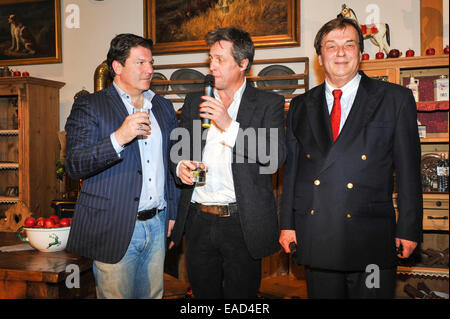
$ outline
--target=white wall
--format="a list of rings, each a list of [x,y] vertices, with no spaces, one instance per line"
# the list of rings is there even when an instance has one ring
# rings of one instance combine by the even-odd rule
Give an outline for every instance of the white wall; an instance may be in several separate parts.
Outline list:
[[[61,10],[62,24],[62,55],[63,63],[19,66],[11,68],[29,72],[31,76],[46,78],[67,83],[61,90],[60,113],[60,127],[63,129],[72,105],[74,95],[83,88],[93,93],[93,75],[96,67],[105,59],[110,40],[117,34],[127,32],[143,35],[143,0],[106,0],[102,1],[86,0],[62,0]],[[403,52],[412,47],[418,55],[420,51],[420,0],[328,0],[324,1],[310,0],[301,0],[301,46],[296,48],[266,49],[257,50],[255,59],[309,56],[311,61],[310,86],[314,86],[322,80],[320,69],[317,65],[313,44],[314,36],[323,23],[335,17],[344,2],[355,11],[360,23],[365,23],[368,16],[374,13],[373,8],[379,11],[380,22],[386,22],[390,25],[391,37],[391,48],[396,48]],[[185,63],[205,61],[206,53],[191,54],[155,56],[156,64]],[[69,4],[77,4],[80,9],[80,28],[69,29],[65,24],[65,20],[68,15],[65,10]],[[444,0],[444,44],[448,44],[448,2]],[[376,47],[367,40],[365,41],[366,51],[373,57],[377,51]],[[257,73],[260,66],[255,66],[253,73]],[[295,70],[299,65],[289,65]]]

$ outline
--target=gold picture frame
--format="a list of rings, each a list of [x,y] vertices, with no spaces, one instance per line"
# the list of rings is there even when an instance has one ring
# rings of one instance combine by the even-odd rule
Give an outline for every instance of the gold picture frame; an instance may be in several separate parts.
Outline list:
[[[203,0],[144,0],[144,36],[153,40],[154,44],[153,55],[193,52],[206,52],[208,48],[204,39],[207,32],[217,27],[240,26],[251,34],[256,48],[294,47],[300,45],[300,0],[221,0],[217,1]],[[233,15],[237,10],[240,14]]]
[[[62,63],[61,48],[61,0],[2,0],[0,3],[0,30],[7,30],[9,31],[0,35],[0,65],[22,65],[35,64],[58,63]]]

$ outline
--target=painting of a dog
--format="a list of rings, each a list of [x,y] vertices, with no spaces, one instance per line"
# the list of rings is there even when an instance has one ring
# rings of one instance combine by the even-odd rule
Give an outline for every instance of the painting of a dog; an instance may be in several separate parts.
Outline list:
[[[53,63],[61,62],[61,46],[60,17],[61,13],[60,0],[2,0],[0,3],[0,65],[11,65]]]
[[[37,52],[35,51],[36,44],[35,39],[29,30],[19,19],[15,14],[11,14],[8,19],[8,23],[10,24],[11,36],[11,46],[9,49],[17,52],[23,48],[28,54],[33,55]]]

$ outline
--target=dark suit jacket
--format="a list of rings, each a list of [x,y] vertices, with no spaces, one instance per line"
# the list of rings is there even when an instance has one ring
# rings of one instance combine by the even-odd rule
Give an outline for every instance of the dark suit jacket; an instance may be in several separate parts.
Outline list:
[[[422,200],[420,170],[420,146],[416,118],[416,104],[410,91],[398,85],[370,79],[361,72],[362,77],[352,109],[337,141],[333,145],[330,121],[325,96],[325,83],[292,100],[287,122],[287,136],[288,154],[284,178],[281,220],[281,229],[296,229],[298,245],[295,262],[318,268],[347,271],[364,270],[368,264],[375,264],[382,268],[391,268],[395,266],[395,237],[416,241],[421,241],[422,217]],[[396,220],[392,199],[394,184],[393,175],[395,169],[398,189],[399,216]]]
[[[260,174],[260,168],[268,164],[259,155],[255,158],[247,151],[254,146],[261,147],[267,146],[268,151],[270,143],[278,145],[275,165],[276,169],[283,164],[286,155],[284,121],[284,97],[256,89],[247,84],[243,94],[236,120],[242,129],[237,136],[239,140],[246,129],[251,129],[258,133],[257,128],[265,128],[267,132],[256,135],[261,139],[261,145],[244,145],[243,152],[239,152],[236,144],[233,150],[232,172],[240,220],[246,244],[253,258],[260,258],[272,254],[280,249],[278,242],[279,232],[277,210],[274,198],[270,174]],[[191,138],[190,143],[191,150],[193,149],[193,142],[194,132],[202,130],[200,125],[199,106],[201,102],[201,94],[187,95],[182,109],[180,126],[188,130]],[[183,185],[178,214],[172,236],[172,240],[177,244],[181,241],[184,231],[186,218],[194,187]],[[276,135],[269,136],[269,128],[277,129]],[[206,139],[201,141],[202,152],[205,144]],[[198,120],[194,125],[193,120]],[[191,161],[193,159],[191,151]]]
[[[142,185],[142,168],[137,138],[128,144],[118,157],[110,139],[110,134],[119,128],[128,114],[126,108],[114,87],[110,87],[90,95],[81,97],[75,101],[65,127],[67,144],[66,171],[73,179],[83,179],[81,191],[76,204],[72,227],[66,249],[102,262],[117,263],[126,252],[133,233]],[[167,203],[167,218],[175,219],[177,209],[179,193],[169,168],[169,152],[171,145],[169,138],[171,130],[177,126],[176,114],[170,101],[156,95],[152,101],[153,106],[152,110],[161,129],[163,142],[163,158],[166,169],[165,196]]]

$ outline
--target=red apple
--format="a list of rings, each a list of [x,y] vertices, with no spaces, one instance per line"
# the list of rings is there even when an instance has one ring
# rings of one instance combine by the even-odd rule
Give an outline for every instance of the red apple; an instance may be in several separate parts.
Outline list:
[[[447,45],[443,50],[444,54],[447,54],[448,56],[449,52],[449,45]]]
[[[377,52],[375,56],[377,60],[378,59],[383,59],[384,57],[384,53],[380,51],[381,52]]]
[[[435,49],[433,48],[428,48],[426,51],[426,55],[435,55]]]
[[[390,58],[398,58],[401,54],[399,50],[397,49],[393,49],[389,51],[388,56]]]
[[[47,228],[53,228],[55,225],[55,223],[53,219],[52,218],[49,218],[45,219],[44,223],[44,227]]]
[[[44,217],[39,217],[38,219],[37,217],[34,227],[41,228],[39,227],[44,227],[44,223],[45,219]]]
[[[32,227],[34,226],[36,221],[35,220],[34,218],[30,217],[26,218],[26,219],[24,223],[25,227]]]
[[[362,56],[362,60],[369,60],[370,58],[369,54],[367,53],[363,53]]]
[[[25,72],[22,72],[22,76],[25,77],[29,76],[30,75],[27,71],[23,71]]]
[[[410,49],[408,49],[405,54],[407,58],[408,57],[413,57],[415,54],[414,50]]]
[[[60,219],[60,222],[59,222],[62,227],[66,227],[70,226],[71,223],[70,222],[69,218],[64,218]]]
[[[13,74],[13,76],[21,76],[21,72],[19,71],[14,71]]]
[[[56,215],[51,215],[49,218],[53,220],[55,224],[59,223],[59,217]]]

